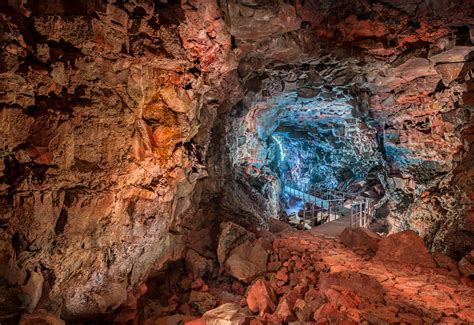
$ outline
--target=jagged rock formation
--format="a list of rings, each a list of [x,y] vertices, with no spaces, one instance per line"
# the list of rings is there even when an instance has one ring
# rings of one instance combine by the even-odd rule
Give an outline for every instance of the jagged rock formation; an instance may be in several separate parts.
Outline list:
[[[474,247],[473,164],[473,8],[469,1],[368,1],[363,0],[305,1],[210,0],[200,1],[43,1],[29,2],[12,0],[0,5],[1,48],[0,65],[0,147],[0,314],[11,314],[42,308],[68,319],[122,311],[125,319],[134,315],[138,298],[144,294],[143,282],[171,260],[187,259],[189,271],[208,275],[218,270],[215,236],[221,219],[231,219],[250,229],[267,228],[268,219],[280,210],[281,177],[275,164],[278,143],[270,140],[275,131],[285,135],[284,142],[317,170],[324,165],[319,161],[335,155],[309,155],[314,147],[303,145],[324,137],[328,148],[336,148],[341,137],[328,138],[323,131],[338,129],[343,118],[356,118],[363,140],[348,148],[343,163],[364,166],[357,149],[366,148],[371,163],[352,175],[338,173],[331,185],[351,177],[377,179],[385,203],[378,213],[385,230],[393,232],[410,229],[420,234],[430,249],[445,252],[459,260]],[[193,297],[201,313],[216,306],[216,300],[200,292]],[[292,128],[311,131],[298,139]],[[464,258],[463,270],[470,270],[472,259]],[[322,167],[308,179],[321,177]],[[240,256],[253,248],[242,247]]]
[[[23,307],[33,310],[41,296],[48,297],[48,307],[59,310],[65,318],[105,313],[123,304],[133,288],[146,279],[148,273],[170,259],[181,258],[184,245],[183,232],[179,230],[185,211],[192,205],[195,182],[206,175],[204,160],[214,116],[221,105],[232,104],[239,87],[235,72],[236,62],[231,50],[230,37],[216,2],[198,2],[192,5],[165,4],[148,1],[98,5],[92,1],[76,6],[68,1],[46,2],[2,8],[1,135],[2,141],[1,178],[1,261],[9,264],[1,273],[13,284],[29,288],[23,290],[27,296]]]

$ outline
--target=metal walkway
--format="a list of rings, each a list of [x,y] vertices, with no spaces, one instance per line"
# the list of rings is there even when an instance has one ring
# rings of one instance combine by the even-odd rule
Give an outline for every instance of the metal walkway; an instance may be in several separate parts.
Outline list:
[[[346,227],[367,227],[372,219],[374,211],[373,203],[370,199],[333,190],[327,190],[323,192],[318,192],[308,189],[301,189],[304,187],[297,184],[289,184],[284,186],[284,191],[289,195],[303,200],[303,215],[300,221],[305,229],[313,229],[312,232],[336,236],[340,234]]]
[[[301,199],[305,202],[309,202],[315,204],[320,207],[327,209],[329,207],[329,203],[328,201],[311,194],[298,190],[290,186],[284,186],[284,191],[290,195]]]

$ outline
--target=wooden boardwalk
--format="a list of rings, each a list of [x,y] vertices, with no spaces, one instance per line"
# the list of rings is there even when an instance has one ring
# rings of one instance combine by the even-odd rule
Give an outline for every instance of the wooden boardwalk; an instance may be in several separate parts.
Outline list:
[[[330,222],[325,223],[321,225],[315,227],[308,231],[310,232],[310,233],[318,235],[325,235],[334,237],[338,237],[346,227],[351,227],[351,217],[349,216],[344,216],[340,218]]]

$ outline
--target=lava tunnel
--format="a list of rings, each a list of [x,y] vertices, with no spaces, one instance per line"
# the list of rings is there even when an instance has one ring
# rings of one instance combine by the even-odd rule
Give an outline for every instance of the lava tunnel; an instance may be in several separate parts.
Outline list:
[[[35,1],[9,0],[0,4],[0,324],[386,324],[471,324],[474,318],[474,3],[463,0],[180,0]]]

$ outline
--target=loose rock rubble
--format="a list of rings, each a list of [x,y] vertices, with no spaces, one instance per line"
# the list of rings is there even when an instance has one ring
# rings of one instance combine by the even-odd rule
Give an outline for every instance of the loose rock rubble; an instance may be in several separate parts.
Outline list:
[[[171,299],[182,304],[163,306],[161,316],[147,319],[145,324],[159,324],[172,318],[174,313],[184,313],[195,318],[187,324],[392,324],[465,324],[474,322],[474,282],[472,278],[460,275],[453,260],[437,252],[434,259],[424,245],[419,245],[420,238],[414,233],[406,232],[381,238],[366,229],[346,229],[345,234],[352,233],[352,243],[362,243],[369,238],[381,243],[375,254],[370,250],[361,250],[359,244],[349,248],[337,238],[319,235],[312,232],[287,229],[279,233],[260,232],[256,240],[253,234],[246,234],[247,240],[241,245],[258,246],[259,240],[270,244],[266,266],[267,272],[259,275],[255,274],[244,282],[239,281],[240,271],[249,269],[244,262],[234,268],[224,264],[219,272],[195,281],[190,287]],[[428,263],[408,259],[400,252],[409,252],[415,256],[422,256]],[[394,253],[388,258],[379,258],[388,247],[394,248]],[[244,259],[239,249],[235,248],[228,253],[229,259],[236,255]],[[226,242],[230,232],[223,232],[219,240]],[[191,282],[193,274],[184,277]],[[227,224],[224,229],[238,226]],[[253,256],[248,255],[247,263]]]

